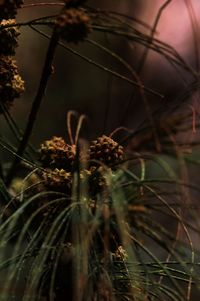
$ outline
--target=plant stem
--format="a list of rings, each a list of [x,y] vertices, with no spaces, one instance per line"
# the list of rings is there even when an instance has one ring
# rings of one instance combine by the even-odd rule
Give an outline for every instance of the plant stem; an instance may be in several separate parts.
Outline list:
[[[47,52],[45,61],[37,93],[32,105],[27,124],[17,152],[17,156],[14,161],[8,173],[6,182],[8,186],[10,184],[15,174],[17,168],[20,161],[19,157],[23,156],[24,152],[26,148],[32,133],[33,129],[37,116],[41,103],[45,94],[45,92],[48,82],[48,80],[52,72],[52,64],[54,57],[57,45],[58,45],[59,37],[58,33],[57,33],[56,29],[54,29],[49,45]]]
[[[25,4],[21,7],[22,9],[27,8],[35,7],[38,8],[36,7],[51,6],[64,6],[65,4],[64,2],[56,3],[57,2],[52,3],[48,3],[42,2],[40,3],[35,3]]]

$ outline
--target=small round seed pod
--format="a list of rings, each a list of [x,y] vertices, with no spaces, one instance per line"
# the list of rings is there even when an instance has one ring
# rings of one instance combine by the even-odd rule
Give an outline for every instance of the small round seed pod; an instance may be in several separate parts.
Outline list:
[[[70,145],[66,144],[63,138],[59,137],[53,136],[51,140],[48,140],[41,144],[40,152],[41,154],[41,159],[40,159],[44,167],[58,168],[62,168],[68,171],[71,171],[74,165],[76,153],[76,146],[74,145]]]
[[[71,173],[66,172],[64,169],[57,169],[57,168],[53,170],[48,169],[44,172],[42,174],[42,178],[44,181],[44,185],[50,190],[61,192],[68,192],[68,194],[71,190],[72,182],[72,178]]]
[[[9,20],[4,20],[0,22],[0,27],[3,26],[10,26],[3,29],[0,29],[0,55],[10,56],[15,54],[15,50],[18,45],[17,37],[18,37],[20,33],[18,28],[16,27],[10,27],[11,25],[15,25],[16,23],[15,19],[11,19]]]
[[[90,148],[90,160],[93,160],[101,162],[109,166],[115,165],[116,164],[123,160],[123,153],[124,155],[123,147],[121,146],[111,138],[105,135],[103,135],[91,143]],[[96,164],[94,161],[94,165]]]
[[[24,82],[18,72],[18,69],[16,65],[16,61],[11,58],[12,57],[6,56],[0,56],[0,104],[4,105],[5,107],[9,109],[13,102],[15,98],[19,98],[20,96],[24,91]],[[2,112],[2,108],[0,106],[0,113]]]
[[[68,9],[64,9],[58,17],[56,22],[56,26],[57,30],[61,37],[69,43],[77,43],[83,41],[88,35],[91,30],[90,22],[90,18],[89,17],[83,10],[74,8],[70,8]]]
[[[0,0],[0,20],[7,19],[12,19],[16,16],[17,10],[17,9],[21,7],[24,2],[23,0]]]

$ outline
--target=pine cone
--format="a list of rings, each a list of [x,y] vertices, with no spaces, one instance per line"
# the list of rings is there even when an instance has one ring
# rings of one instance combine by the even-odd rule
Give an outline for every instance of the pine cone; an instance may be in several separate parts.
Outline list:
[[[123,147],[121,146],[111,138],[105,135],[103,135],[103,136],[92,142],[90,148],[90,160],[95,160],[103,163],[109,166],[115,165],[121,161],[122,161],[123,157]],[[95,166],[95,163],[91,163]]]
[[[56,24],[56,26],[57,30],[61,37],[69,43],[77,43],[84,40],[87,36],[91,29],[90,24],[90,19],[88,15],[82,10],[80,9],[70,8],[68,9],[64,9],[57,19]]]
[[[72,179],[71,173],[66,172],[64,169],[57,169],[57,168],[53,170],[48,169],[44,172],[42,173],[42,177],[44,181],[44,185],[49,189],[55,191],[68,193],[71,191]]]
[[[0,0],[0,20],[7,19],[12,19],[16,16],[17,10],[17,9],[21,7],[24,2],[23,0]]]
[[[4,29],[0,29],[0,55],[6,55],[4,56],[14,55],[15,53],[15,49],[18,45],[17,38],[18,37],[20,33],[17,27],[8,27]],[[4,20],[0,22],[0,27],[2,26],[6,26],[15,25],[16,23],[15,19],[11,19],[9,20]]]
[[[16,61],[11,58],[12,57],[6,56],[1,56],[0,59],[0,103],[4,105],[8,108],[10,107],[14,100],[16,98],[20,97],[21,94],[24,90],[24,82],[18,72],[18,69],[16,65]],[[2,111],[1,106],[0,108],[0,114]]]
[[[43,164],[44,167],[49,167],[53,168],[64,169],[68,171],[71,171],[74,165],[76,153],[76,146],[74,145],[70,145],[66,144],[63,138],[54,136],[51,140],[48,140],[44,142],[41,146],[40,150],[41,154],[41,160]]]

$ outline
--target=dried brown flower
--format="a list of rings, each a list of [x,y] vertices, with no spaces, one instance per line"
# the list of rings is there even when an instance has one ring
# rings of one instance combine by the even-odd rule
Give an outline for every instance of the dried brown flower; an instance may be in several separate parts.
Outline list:
[[[0,30],[0,55],[13,55],[15,54],[15,50],[18,45],[17,37],[18,37],[20,33],[17,27],[16,26],[12,27],[9,27],[12,25],[16,25],[16,23],[15,19],[12,19],[8,20],[4,20],[0,21],[0,27],[2,26],[10,26],[5,28],[1,29]]]
[[[46,141],[42,144],[40,149],[41,155],[41,161],[44,167],[57,168],[61,168],[71,172],[72,169],[75,161],[76,151],[76,146],[74,145],[67,145],[63,138],[54,136],[53,135],[52,139]]]
[[[18,69],[16,65],[16,61],[14,60],[9,56],[0,56],[0,104],[2,104],[9,108],[13,102],[15,98],[18,98],[24,90],[24,82],[18,72]],[[2,111],[1,107],[0,109],[0,113]]]
[[[61,13],[57,19],[56,23],[56,27],[61,37],[69,43],[77,43],[84,40],[87,36],[91,30],[90,22],[90,18],[89,17],[82,9],[70,8],[68,9],[64,9]]]
[[[48,169],[42,173],[42,177],[44,181],[44,185],[49,189],[54,191],[65,192],[70,192],[71,190],[72,181],[72,177],[71,173],[66,172],[64,169],[57,169],[57,168],[53,170]]]
[[[122,161],[124,152],[122,146],[121,146],[111,138],[105,135],[103,135],[91,143],[90,150],[90,160],[93,160],[101,162],[107,165],[114,165]]]

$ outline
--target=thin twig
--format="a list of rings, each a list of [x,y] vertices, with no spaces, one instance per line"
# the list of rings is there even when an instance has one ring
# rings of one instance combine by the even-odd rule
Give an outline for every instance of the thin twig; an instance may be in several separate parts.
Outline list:
[[[86,56],[82,55],[82,54],[61,42],[59,42],[59,45],[70,52],[71,53],[79,57],[85,61],[108,73],[109,73],[120,79],[125,81],[132,85],[142,89],[147,92],[162,99],[164,98],[164,95],[154,90],[143,85],[142,86],[137,82],[115,71],[110,69],[105,66],[100,64]],[[31,25],[30,26],[30,27],[41,35],[48,39],[50,38],[49,35]]]
[[[57,45],[59,40],[59,36],[56,30],[54,29],[49,45],[47,52],[45,61],[42,73],[40,82],[39,87],[30,112],[26,128],[25,130],[21,141],[17,152],[17,156],[15,159],[7,176],[7,184],[9,185],[15,173],[17,167],[20,161],[18,157],[22,157],[29,141],[36,119],[41,103],[43,99],[49,78],[52,72],[52,64],[54,57]]]
[[[42,3],[38,3],[24,4],[21,8],[21,9],[28,8],[40,7],[43,6],[41,7],[46,6],[63,6],[66,4],[63,2],[58,2],[50,3],[40,2]]]
[[[158,24],[162,14],[165,8],[170,4],[172,0],[168,0],[160,7],[155,20],[151,32],[149,40],[149,44],[151,44],[153,40]],[[149,51],[149,47],[146,47],[142,55],[141,61],[137,71],[138,73],[139,74],[140,74],[143,68],[147,58]]]

